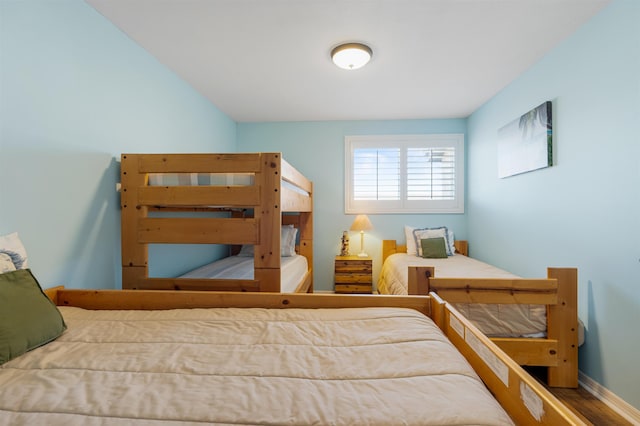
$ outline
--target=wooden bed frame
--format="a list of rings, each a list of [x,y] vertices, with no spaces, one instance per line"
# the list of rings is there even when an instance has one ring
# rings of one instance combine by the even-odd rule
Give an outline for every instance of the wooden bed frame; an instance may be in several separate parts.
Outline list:
[[[548,367],[547,381],[549,386],[573,388],[578,387],[578,328],[577,305],[577,268],[547,268],[547,279],[523,279],[437,278],[437,273],[433,267],[423,266],[408,267],[408,295],[423,295],[433,291],[449,303],[499,303],[542,304],[547,306],[547,338],[492,338],[491,340],[520,365]],[[406,246],[397,244],[395,240],[383,240],[383,262],[390,255],[396,253],[406,253]],[[468,241],[455,241],[457,253],[468,255]]]
[[[60,286],[44,291],[59,306],[74,306],[92,310],[111,309],[142,310],[157,309],[231,307],[244,308],[351,308],[374,307],[401,307],[414,309],[432,318],[470,363],[496,398],[517,424],[554,425],[585,425],[583,421],[557,399],[465,318],[434,293],[426,296],[383,296],[361,295],[252,293],[221,292],[175,291],[113,290],[67,290]]]
[[[309,269],[297,287],[296,292],[313,292],[312,272],[313,258],[313,216],[312,183],[283,159],[280,153],[236,153],[232,154],[121,154],[121,205],[122,289],[202,290],[279,292],[281,279],[280,234],[281,224],[292,224],[299,229],[298,253],[306,257]],[[148,247],[150,243],[193,244],[227,244],[237,249],[242,244],[254,244],[254,280],[174,278],[150,278],[148,267]],[[250,173],[255,178],[252,185],[204,186],[149,186],[149,173]],[[178,212],[222,212],[228,217],[149,217],[149,211]],[[247,217],[247,211],[252,211],[252,217]]]

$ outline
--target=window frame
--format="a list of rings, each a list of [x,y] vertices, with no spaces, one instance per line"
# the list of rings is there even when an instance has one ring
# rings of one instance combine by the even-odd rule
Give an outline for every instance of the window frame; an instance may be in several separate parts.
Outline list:
[[[457,214],[464,213],[464,173],[465,158],[464,151],[464,134],[453,133],[447,134],[391,135],[367,135],[345,136],[345,214],[410,214],[414,213],[431,214]],[[436,147],[455,148],[455,195],[453,200],[427,200],[411,201],[407,200],[407,178],[406,149],[411,148],[433,148]],[[354,150],[364,148],[397,148],[401,149],[400,180],[400,200],[395,201],[379,200],[354,200]]]

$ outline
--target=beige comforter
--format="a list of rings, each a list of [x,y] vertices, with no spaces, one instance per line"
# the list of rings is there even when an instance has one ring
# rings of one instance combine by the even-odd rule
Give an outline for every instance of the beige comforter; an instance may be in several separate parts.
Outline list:
[[[88,311],[77,308],[61,307],[69,329],[57,340],[0,366],[0,425],[110,425],[173,424],[346,425],[503,425],[512,423],[464,359],[428,318],[413,310],[385,308],[316,310],[210,309],[158,311]]]

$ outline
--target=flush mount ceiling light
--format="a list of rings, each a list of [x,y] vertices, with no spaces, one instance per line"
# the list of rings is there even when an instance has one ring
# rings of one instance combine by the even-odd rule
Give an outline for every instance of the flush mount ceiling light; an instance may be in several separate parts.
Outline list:
[[[345,43],[334,48],[331,53],[331,57],[333,61],[338,67],[349,70],[352,70],[360,68],[367,64],[371,58],[372,54],[371,48],[361,43]]]

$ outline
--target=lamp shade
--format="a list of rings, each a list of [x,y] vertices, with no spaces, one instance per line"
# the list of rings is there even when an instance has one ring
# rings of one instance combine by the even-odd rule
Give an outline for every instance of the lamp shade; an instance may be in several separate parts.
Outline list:
[[[352,70],[360,68],[368,63],[372,56],[372,49],[365,45],[360,43],[345,43],[334,48],[331,53],[331,57],[335,65],[343,69]]]
[[[373,225],[371,223],[367,215],[357,215],[352,224],[350,228],[351,231],[367,231],[373,229]]]

